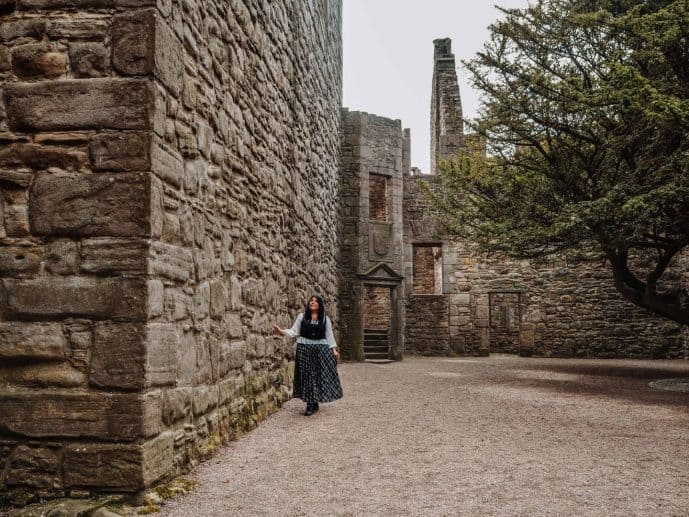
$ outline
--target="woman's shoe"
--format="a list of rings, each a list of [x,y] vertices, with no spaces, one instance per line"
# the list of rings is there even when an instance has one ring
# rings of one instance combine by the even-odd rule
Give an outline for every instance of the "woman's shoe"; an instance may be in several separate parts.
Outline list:
[[[310,416],[314,414],[317,410],[317,408],[314,408],[314,405],[310,403],[308,403],[306,407],[306,409],[304,413],[305,416]]]
[[[319,404],[320,403],[316,402],[312,404],[312,409],[314,413],[318,411],[319,409]]]

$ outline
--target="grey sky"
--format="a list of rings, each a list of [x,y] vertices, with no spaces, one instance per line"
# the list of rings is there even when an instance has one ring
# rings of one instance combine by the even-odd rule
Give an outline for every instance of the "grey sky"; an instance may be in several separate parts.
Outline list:
[[[471,89],[459,61],[474,56],[487,38],[487,26],[501,15],[494,7],[496,3],[504,7],[525,7],[528,0],[343,0],[344,86],[344,106],[353,110],[364,111],[395,119],[401,119],[403,126],[411,128],[412,142],[412,165],[420,167],[425,172],[429,172],[429,118],[432,71],[433,39],[450,37],[459,68],[458,73],[465,117],[475,117],[478,105],[477,95]]]

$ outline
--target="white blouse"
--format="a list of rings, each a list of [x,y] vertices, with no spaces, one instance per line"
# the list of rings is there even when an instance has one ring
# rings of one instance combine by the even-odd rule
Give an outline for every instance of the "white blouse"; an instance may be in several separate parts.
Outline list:
[[[298,338],[296,343],[313,344],[325,344],[329,345],[329,348],[336,348],[337,346],[334,336],[331,322],[329,317],[326,315],[326,321],[325,338],[316,340],[303,337],[300,336],[300,329],[304,314],[300,313],[297,317],[293,325],[290,329],[286,329],[286,335],[293,338]]]

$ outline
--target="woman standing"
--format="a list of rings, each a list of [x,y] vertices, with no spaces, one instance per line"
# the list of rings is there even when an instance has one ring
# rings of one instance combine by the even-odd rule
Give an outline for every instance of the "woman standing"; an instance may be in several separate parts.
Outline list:
[[[305,416],[310,416],[319,410],[319,402],[329,402],[342,398],[343,394],[337,370],[337,363],[339,357],[330,319],[326,316],[323,298],[315,294],[309,300],[303,313],[299,314],[291,329],[282,329],[277,325],[273,326],[276,333],[298,338],[297,343],[293,396],[302,399],[306,404]]]

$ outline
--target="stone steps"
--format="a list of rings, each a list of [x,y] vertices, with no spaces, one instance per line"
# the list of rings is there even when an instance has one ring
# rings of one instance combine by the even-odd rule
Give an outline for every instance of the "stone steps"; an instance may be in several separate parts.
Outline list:
[[[366,360],[375,360],[388,359],[389,351],[388,329],[364,329],[364,355]]]

